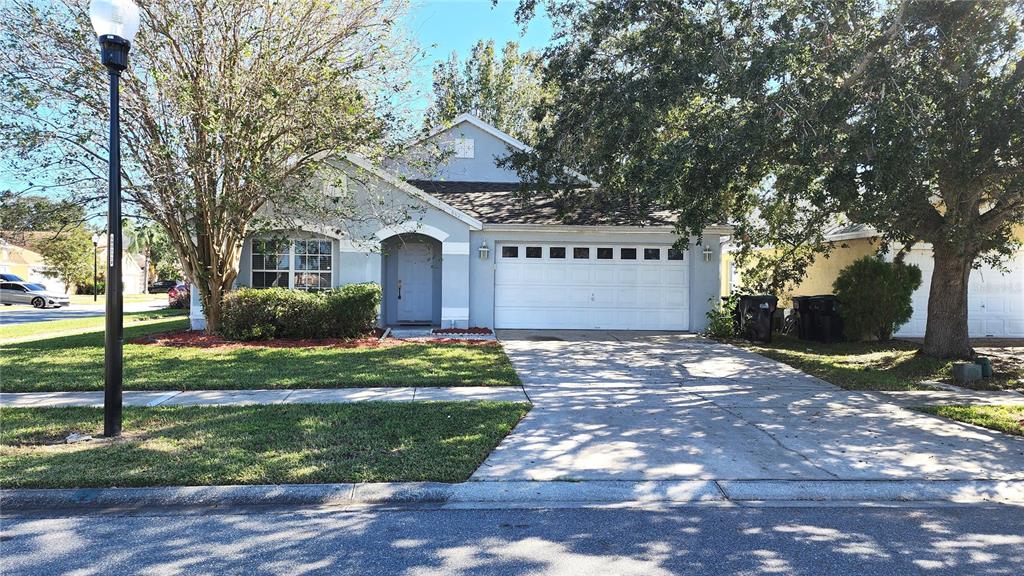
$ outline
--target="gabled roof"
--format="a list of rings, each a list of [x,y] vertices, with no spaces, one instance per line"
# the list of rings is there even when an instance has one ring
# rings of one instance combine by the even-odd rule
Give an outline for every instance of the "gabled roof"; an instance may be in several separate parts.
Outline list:
[[[450,122],[434,128],[424,136],[411,143],[415,145],[454,128],[463,123],[467,123],[497,138],[513,149],[522,152],[533,152],[532,147],[470,113],[461,113]],[[583,174],[571,169],[566,169],[566,173],[592,186],[597,186],[596,182]]]
[[[836,227],[826,233],[826,240],[831,242],[836,241],[849,240],[875,237],[881,235],[878,231],[870,225],[862,224],[854,224],[850,223]]]
[[[483,223],[465,212],[447,203],[442,200],[415,187],[387,171],[377,167],[366,158],[353,154],[345,154],[342,158],[351,163],[415,198],[419,199],[467,224],[471,228],[478,230],[483,227]]]
[[[417,144],[434,137],[463,123],[468,123],[497,138],[516,150],[523,151],[532,151],[531,147],[519,140],[504,132],[490,124],[469,113],[462,113],[455,117],[451,122],[438,126],[434,128],[424,136],[417,139],[412,144]]]

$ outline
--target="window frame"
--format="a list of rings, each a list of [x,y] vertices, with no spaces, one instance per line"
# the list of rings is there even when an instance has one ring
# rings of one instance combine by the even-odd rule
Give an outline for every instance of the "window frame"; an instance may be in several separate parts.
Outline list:
[[[285,274],[287,281],[287,285],[278,287],[292,290],[313,291],[329,290],[335,287],[337,279],[334,260],[337,250],[333,239],[328,237],[286,237],[284,238],[254,238],[250,240],[249,251],[249,286],[256,289],[272,288],[274,286],[256,286],[254,282],[256,273],[264,273]],[[257,242],[275,242],[277,241],[286,242],[286,251],[272,253],[278,256],[287,256],[287,268],[267,268],[265,257],[267,252],[256,252]],[[305,252],[299,253],[297,249],[297,243],[314,241],[328,246],[330,253],[326,255],[322,253],[322,246],[318,246],[318,269],[298,269],[299,256],[309,257],[308,244]],[[330,278],[327,286],[308,287],[296,285],[297,276],[303,273],[310,273],[319,275],[330,274]],[[254,257],[259,254],[264,256],[264,266],[258,269],[254,264]],[[326,270],[319,268],[323,257],[329,258],[330,269]]]

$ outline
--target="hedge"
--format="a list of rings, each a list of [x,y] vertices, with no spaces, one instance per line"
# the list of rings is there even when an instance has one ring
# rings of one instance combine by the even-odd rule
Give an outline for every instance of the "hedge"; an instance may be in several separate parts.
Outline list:
[[[227,295],[223,304],[220,334],[227,339],[246,341],[278,338],[293,339],[352,338],[366,333],[375,327],[381,298],[381,289],[376,283],[348,285],[327,291],[309,292],[279,288],[260,289],[242,288]]]

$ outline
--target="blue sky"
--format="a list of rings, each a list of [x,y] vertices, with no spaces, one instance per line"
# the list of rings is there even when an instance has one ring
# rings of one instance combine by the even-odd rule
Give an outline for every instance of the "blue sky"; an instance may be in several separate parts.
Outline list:
[[[447,59],[453,50],[463,59],[478,39],[494,39],[499,46],[510,40],[517,40],[523,49],[542,48],[548,44],[552,31],[550,20],[541,13],[531,21],[524,32],[514,21],[514,14],[518,0],[501,0],[495,7],[490,0],[412,0],[406,25],[426,55],[420,63],[414,75],[416,95],[411,103],[411,122],[414,129],[421,125],[422,115],[429,103],[428,99],[431,91],[431,70],[437,60]],[[26,183],[20,182],[17,175],[0,174],[0,189],[19,189]]]
[[[436,61],[447,59],[453,50],[463,59],[478,39],[494,39],[497,47],[510,40],[518,41],[522,49],[543,48],[548,44],[552,31],[551,23],[546,15],[540,14],[532,20],[524,32],[514,21],[514,14],[518,0],[501,0],[495,7],[490,0],[412,0],[407,26],[427,55],[416,74],[416,87],[423,96],[413,105],[420,114],[427,106],[431,85],[430,71]]]

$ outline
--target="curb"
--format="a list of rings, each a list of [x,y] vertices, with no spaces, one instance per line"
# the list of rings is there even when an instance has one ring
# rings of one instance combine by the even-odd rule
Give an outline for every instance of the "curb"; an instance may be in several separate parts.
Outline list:
[[[1024,505],[1024,480],[850,480],[690,480],[686,481],[555,481],[467,482],[456,484],[423,482],[164,487],[145,488],[9,489],[0,490],[0,512],[38,510],[103,509],[190,507],[401,505],[431,505],[456,508],[636,506],[717,503],[842,503],[861,502],[884,503],[1003,503]]]

